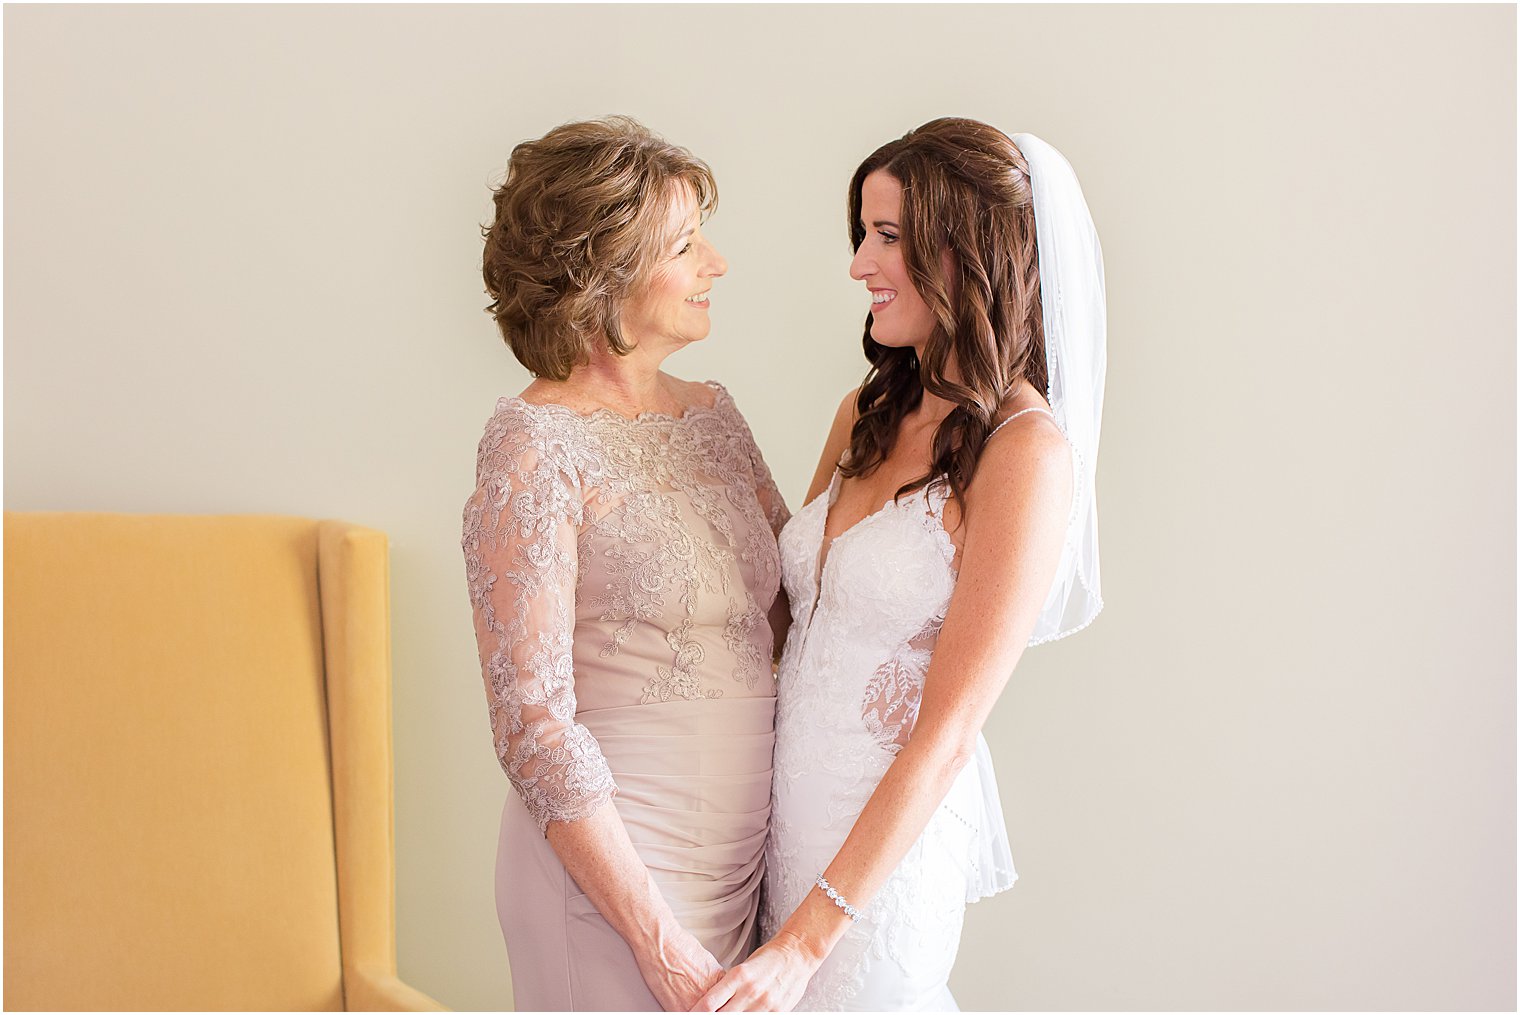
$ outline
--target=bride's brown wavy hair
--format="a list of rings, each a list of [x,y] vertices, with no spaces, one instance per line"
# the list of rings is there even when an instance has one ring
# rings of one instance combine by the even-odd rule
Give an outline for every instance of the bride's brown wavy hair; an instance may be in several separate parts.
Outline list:
[[[893,450],[903,418],[921,404],[925,390],[955,405],[935,431],[930,471],[896,491],[898,497],[942,477],[959,501],[969,485],[1002,403],[1021,380],[1027,379],[1043,394],[1048,391],[1034,213],[1027,161],[1010,138],[996,128],[971,119],[940,117],[877,149],[858,167],[849,185],[848,208],[852,249],[858,250],[867,233],[861,219],[863,182],[872,172],[885,171],[901,183],[900,244],[912,282],[937,321],[921,361],[914,348],[892,348],[873,341],[869,313],[864,326],[863,348],[870,365],[856,402],[857,417],[841,472],[846,477],[870,475]],[[941,260],[948,251],[949,275]]]

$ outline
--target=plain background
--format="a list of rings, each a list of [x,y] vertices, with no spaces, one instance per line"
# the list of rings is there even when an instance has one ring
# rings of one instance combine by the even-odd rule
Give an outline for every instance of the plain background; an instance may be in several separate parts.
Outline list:
[[[496,398],[527,383],[482,311],[479,227],[511,146],[567,120],[625,111],[710,161],[722,191],[708,234],[732,265],[714,290],[712,338],[667,362],[674,373],[728,384],[795,509],[840,396],[860,380],[864,290],[848,279],[843,189],[856,163],[875,147],[935,115],[965,115],[1045,137],[1077,167],[1105,246],[1110,317],[1108,398],[1099,474],[1106,614],[1083,635],[1028,654],[987,726],[1022,879],[1013,891],[971,908],[953,988],[965,1008],[1513,1009],[1515,1004],[1515,8],[1481,7],[688,6],[5,8],[5,507],[13,509],[277,513],[344,518],[392,536],[399,943],[402,977],[458,1009],[509,1006],[511,984],[491,899],[495,834],[506,783],[492,756],[457,536],[479,436]]]

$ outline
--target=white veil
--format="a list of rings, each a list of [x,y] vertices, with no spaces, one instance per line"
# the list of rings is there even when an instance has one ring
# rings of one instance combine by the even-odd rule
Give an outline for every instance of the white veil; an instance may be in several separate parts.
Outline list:
[[[1029,642],[1031,646],[1061,638],[1086,627],[1102,609],[1095,478],[1106,369],[1106,302],[1101,246],[1080,185],[1070,164],[1056,149],[1032,134],[1022,133],[1011,137],[1028,164],[1032,184],[1049,386],[1046,395],[1056,421],[1073,449],[1075,480],[1073,506],[1060,568]]]
[[[1073,502],[1061,564],[1028,644],[1032,646],[1060,638],[1085,628],[1101,610],[1095,477],[1106,369],[1106,305],[1101,247],[1079,183],[1068,161],[1055,149],[1030,133],[1012,136],[1028,165],[1032,184],[1049,386],[1046,395],[1056,421],[1072,448],[1075,478]],[[980,808],[966,861],[968,903],[1001,892],[1017,880],[990,753],[983,737],[978,736],[975,760],[980,780]]]

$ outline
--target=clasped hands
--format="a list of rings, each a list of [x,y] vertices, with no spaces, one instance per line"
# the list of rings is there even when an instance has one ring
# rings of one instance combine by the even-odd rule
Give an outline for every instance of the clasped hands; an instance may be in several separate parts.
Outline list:
[[[783,930],[743,962],[726,971],[698,1000],[690,1010],[700,1012],[791,1011],[799,1001],[809,981],[822,962],[822,957],[808,950],[797,937]]]

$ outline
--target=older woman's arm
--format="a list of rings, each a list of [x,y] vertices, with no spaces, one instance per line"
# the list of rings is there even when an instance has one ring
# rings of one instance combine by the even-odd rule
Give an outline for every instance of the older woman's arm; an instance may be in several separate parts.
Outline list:
[[[1069,447],[1045,416],[1033,414],[1004,428],[1009,432],[990,442],[966,496],[965,537],[957,585],[926,676],[918,719],[911,736],[881,780],[834,859],[821,874],[853,906],[864,909],[924,829],[962,768],[973,757],[977,735],[1027,644],[1059,562],[1071,500],[1073,480]],[[789,1010],[850,923],[845,913],[816,886],[773,938],[744,963],[730,971],[701,999],[696,1010]]]
[[[735,413],[741,425],[743,437],[747,444],[757,501],[773,535],[778,538],[791,514],[746,421],[735,405]],[[767,617],[773,636],[773,662],[779,660],[791,623],[790,607],[784,585],[779,588]]]
[[[757,499],[766,516],[773,535],[779,538],[782,529],[790,518],[790,512],[758,448],[752,441],[753,455],[757,488]],[[784,584],[778,587],[776,596],[767,617],[773,636],[773,661],[779,661],[791,624],[791,609]]]
[[[548,827],[548,840],[565,867],[601,913],[630,946],[646,984],[666,1011],[685,1011],[724,972],[722,967],[691,933],[682,928],[634,848],[613,805],[602,806],[586,817],[572,822],[552,821]]]
[[[463,549],[496,752],[510,782],[574,880],[631,947],[647,985],[665,1008],[686,1007],[722,968],[676,920],[633,847],[611,800],[616,790],[610,770],[592,733],[576,721],[572,645],[577,564],[576,540],[584,503],[573,470],[496,420],[482,441],[477,467],[477,488],[466,506]]]

